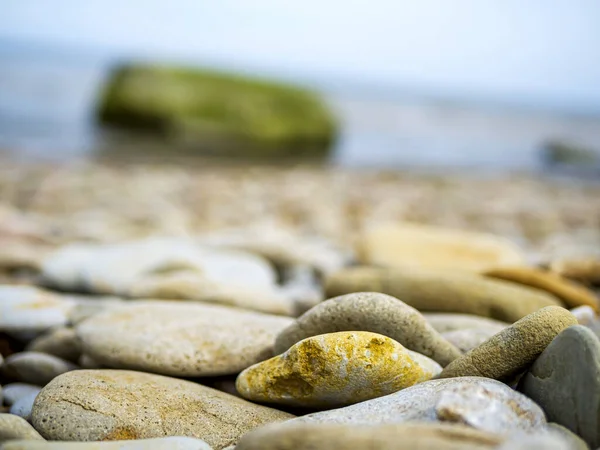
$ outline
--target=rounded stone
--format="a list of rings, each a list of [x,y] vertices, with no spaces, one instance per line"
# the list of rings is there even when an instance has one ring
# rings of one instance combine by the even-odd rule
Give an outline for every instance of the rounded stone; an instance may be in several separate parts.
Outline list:
[[[44,440],[42,436],[23,418],[13,414],[0,413],[0,443],[1,443],[11,440]]]
[[[2,366],[2,374],[6,377],[12,380],[37,385],[44,385],[57,376],[68,371],[77,369],[77,366],[69,362],[55,356],[37,352],[20,352],[12,355],[7,358]]]
[[[509,323],[503,322],[485,317],[475,315],[454,313],[423,313],[423,316],[431,326],[439,332],[444,333],[458,330],[471,329],[478,329],[483,328],[492,330],[496,333],[511,325]]]
[[[556,274],[533,268],[516,266],[518,267],[500,267],[489,270],[484,273],[488,277],[504,280],[529,286],[546,291],[554,295],[563,301],[567,307],[572,308],[587,305],[598,311],[599,305],[598,299],[594,293],[583,286],[569,280]]]
[[[168,437],[164,438],[103,442],[58,442],[48,441],[42,442],[20,441],[13,441],[4,445],[0,450],[212,450],[212,447],[200,439],[188,437]]]
[[[554,306],[549,306],[527,316],[492,337],[466,354],[447,365],[439,376],[442,378],[472,376],[480,376],[510,382],[516,376],[529,367],[559,333],[566,328],[577,323],[576,318],[566,309]]]
[[[24,383],[16,382],[14,383],[10,383],[3,386],[4,402],[6,405],[10,406],[16,402],[19,398],[29,394],[34,393],[37,395],[41,389],[41,387],[35,385]]]
[[[14,402],[10,408],[9,413],[22,417],[24,419],[29,421],[31,417],[32,409],[34,402],[36,398],[39,393],[31,392],[27,394],[22,396],[21,396]]]
[[[460,356],[462,353],[432,328],[418,311],[395,298],[384,294],[369,292],[358,292],[326,300],[305,313],[277,336],[275,343],[275,353],[283,353],[295,343],[310,336],[341,331],[368,331],[385,335],[393,339],[409,349],[415,351],[431,358],[443,366]]]
[[[589,306],[580,306],[569,310],[577,319],[579,324],[584,326],[591,327],[599,320],[593,308]]]
[[[547,423],[542,409],[531,400],[500,382],[491,379],[478,377],[462,377],[459,378],[430,380],[388,395],[341,408],[313,413],[291,420],[290,424],[299,422],[316,423],[332,423],[345,424],[350,427],[360,425],[397,424],[418,421],[467,424],[474,428],[489,432],[509,435],[515,433],[541,431]]]
[[[372,291],[384,293],[398,298],[421,312],[448,312],[478,315],[512,323],[533,312],[546,306],[563,304],[557,298],[539,290],[499,280],[493,280],[480,275],[455,271],[440,271],[412,268],[400,270],[371,267],[356,267],[345,269],[326,278],[326,296],[331,297],[356,292]]]
[[[426,225],[406,223],[380,225],[368,230],[361,236],[358,245],[359,261],[365,264],[399,268],[407,266],[448,269],[457,269],[476,272],[502,264],[520,264],[524,262],[524,256],[518,247],[508,240],[489,234],[443,228]]]
[[[582,437],[592,449],[600,446],[600,342],[592,331],[581,325],[577,325],[568,328],[561,332],[547,347],[521,379],[518,389],[538,403],[544,410],[549,420],[563,426]]]
[[[306,450],[325,449],[348,450],[362,449],[375,450],[414,450],[486,450],[493,449],[504,441],[504,437],[465,426],[427,423],[414,423],[398,425],[354,426],[335,424],[296,423],[292,425],[269,425],[253,431],[244,436],[235,450]]]
[[[128,306],[94,316],[78,324],[76,331],[82,342],[82,352],[103,366],[122,369],[132,369],[169,375],[190,377],[199,376],[235,374],[253,364],[273,356],[273,343],[277,334],[292,322],[291,318],[270,315],[222,306],[196,303],[159,301],[147,302],[137,301]]]
[[[490,328],[472,328],[470,329],[463,329],[442,333],[443,337],[457,347],[461,352],[466,353],[484,342],[497,333],[496,329]]]
[[[74,329],[69,327],[58,327],[36,338],[27,345],[26,351],[36,352],[49,354],[68,361],[77,362],[81,354],[81,345]]]
[[[33,407],[32,424],[46,439],[69,441],[93,441],[143,439],[170,436],[186,436],[200,438],[217,449],[236,443],[242,435],[254,428],[269,423],[291,419],[293,415],[251,403],[219,391],[188,381],[140,372],[111,370],[80,370],[64,374],[52,381],[39,394]]]
[[[587,284],[600,285],[600,256],[581,256],[577,257],[571,257],[557,258],[550,263],[550,269],[556,273],[565,277]]]
[[[432,371],[422,365],[399,343],[383,335],[367,332],[337,332],[310,337],[295,344],[283,354],[249,367],[239,375],[236,381],[236,389],[243,397],[253,401],[304,407],[337,407],[359,402],[391,393],[430,379],[441,371],[441,367],[436,364],[438,370]]]

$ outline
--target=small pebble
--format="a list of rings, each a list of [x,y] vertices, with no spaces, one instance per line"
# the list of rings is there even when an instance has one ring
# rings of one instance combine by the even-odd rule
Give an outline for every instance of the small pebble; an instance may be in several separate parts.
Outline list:
[[[77,366],[69,362],[54,356],[43,353],[35,352],[21,352],[12,355],[5,360],[2,366],[2,374],[9,379],[20,382],[38,385],[44,385],[60,374],[77,369]]]
[[[0,413],[0,443],[1,443],[11,440],[44,440],[42,436],[23,418],[13,414]]]

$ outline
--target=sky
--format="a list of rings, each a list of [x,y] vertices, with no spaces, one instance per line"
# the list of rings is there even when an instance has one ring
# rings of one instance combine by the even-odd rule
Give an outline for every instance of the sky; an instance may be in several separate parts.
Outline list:
[[[315,0],[128,0],[3,0],[0,9],[0,45],[10,45],[11,40],[57,45],[74,45],[142,55],[166,55],[202,61],[217,61],[242,68],[249,67],[282,72],[335,76],[402,87],[416,86],[442,92],[454,92],[498,98],[506,97],[544,100],[549,102],[600,106],[600,1],[596,0]]]

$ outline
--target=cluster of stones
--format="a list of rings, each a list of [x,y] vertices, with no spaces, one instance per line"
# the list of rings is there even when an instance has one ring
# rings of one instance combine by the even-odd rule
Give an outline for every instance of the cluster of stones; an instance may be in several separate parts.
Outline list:
[[[329,245],[298,239],[291,248],[281,241],[266,242],[232,236],[142,240],[115,244],[72,244],[39,256],[37,286],[0,285],[0,376],[3,410],[0,414],[0,449],[7,450],[262,449],[519,449],[542,448],[562,450],[600,448],[600,325],[598,299],[591,288],[600,279],[594,255],[583,254],[532,264],[515,244],[490,235],[397,223],[368,230],[360,237],[354,257]]]

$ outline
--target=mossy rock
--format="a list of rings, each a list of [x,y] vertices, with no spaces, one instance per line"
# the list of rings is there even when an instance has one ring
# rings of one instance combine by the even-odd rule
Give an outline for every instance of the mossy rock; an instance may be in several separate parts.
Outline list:
[[[167,143],[221,155],[237,155],[267,157],[290,156],[321,156],[327,154],[335,139],[337,130],[336,120],[321,99],[315,93],[292,86],[241,76],[197,69],[188,69],[149,65],[125,65],[114,70],[101,97],[98,113],[100,121],[104,124],[126,129],[148,131],[164,138]]]

